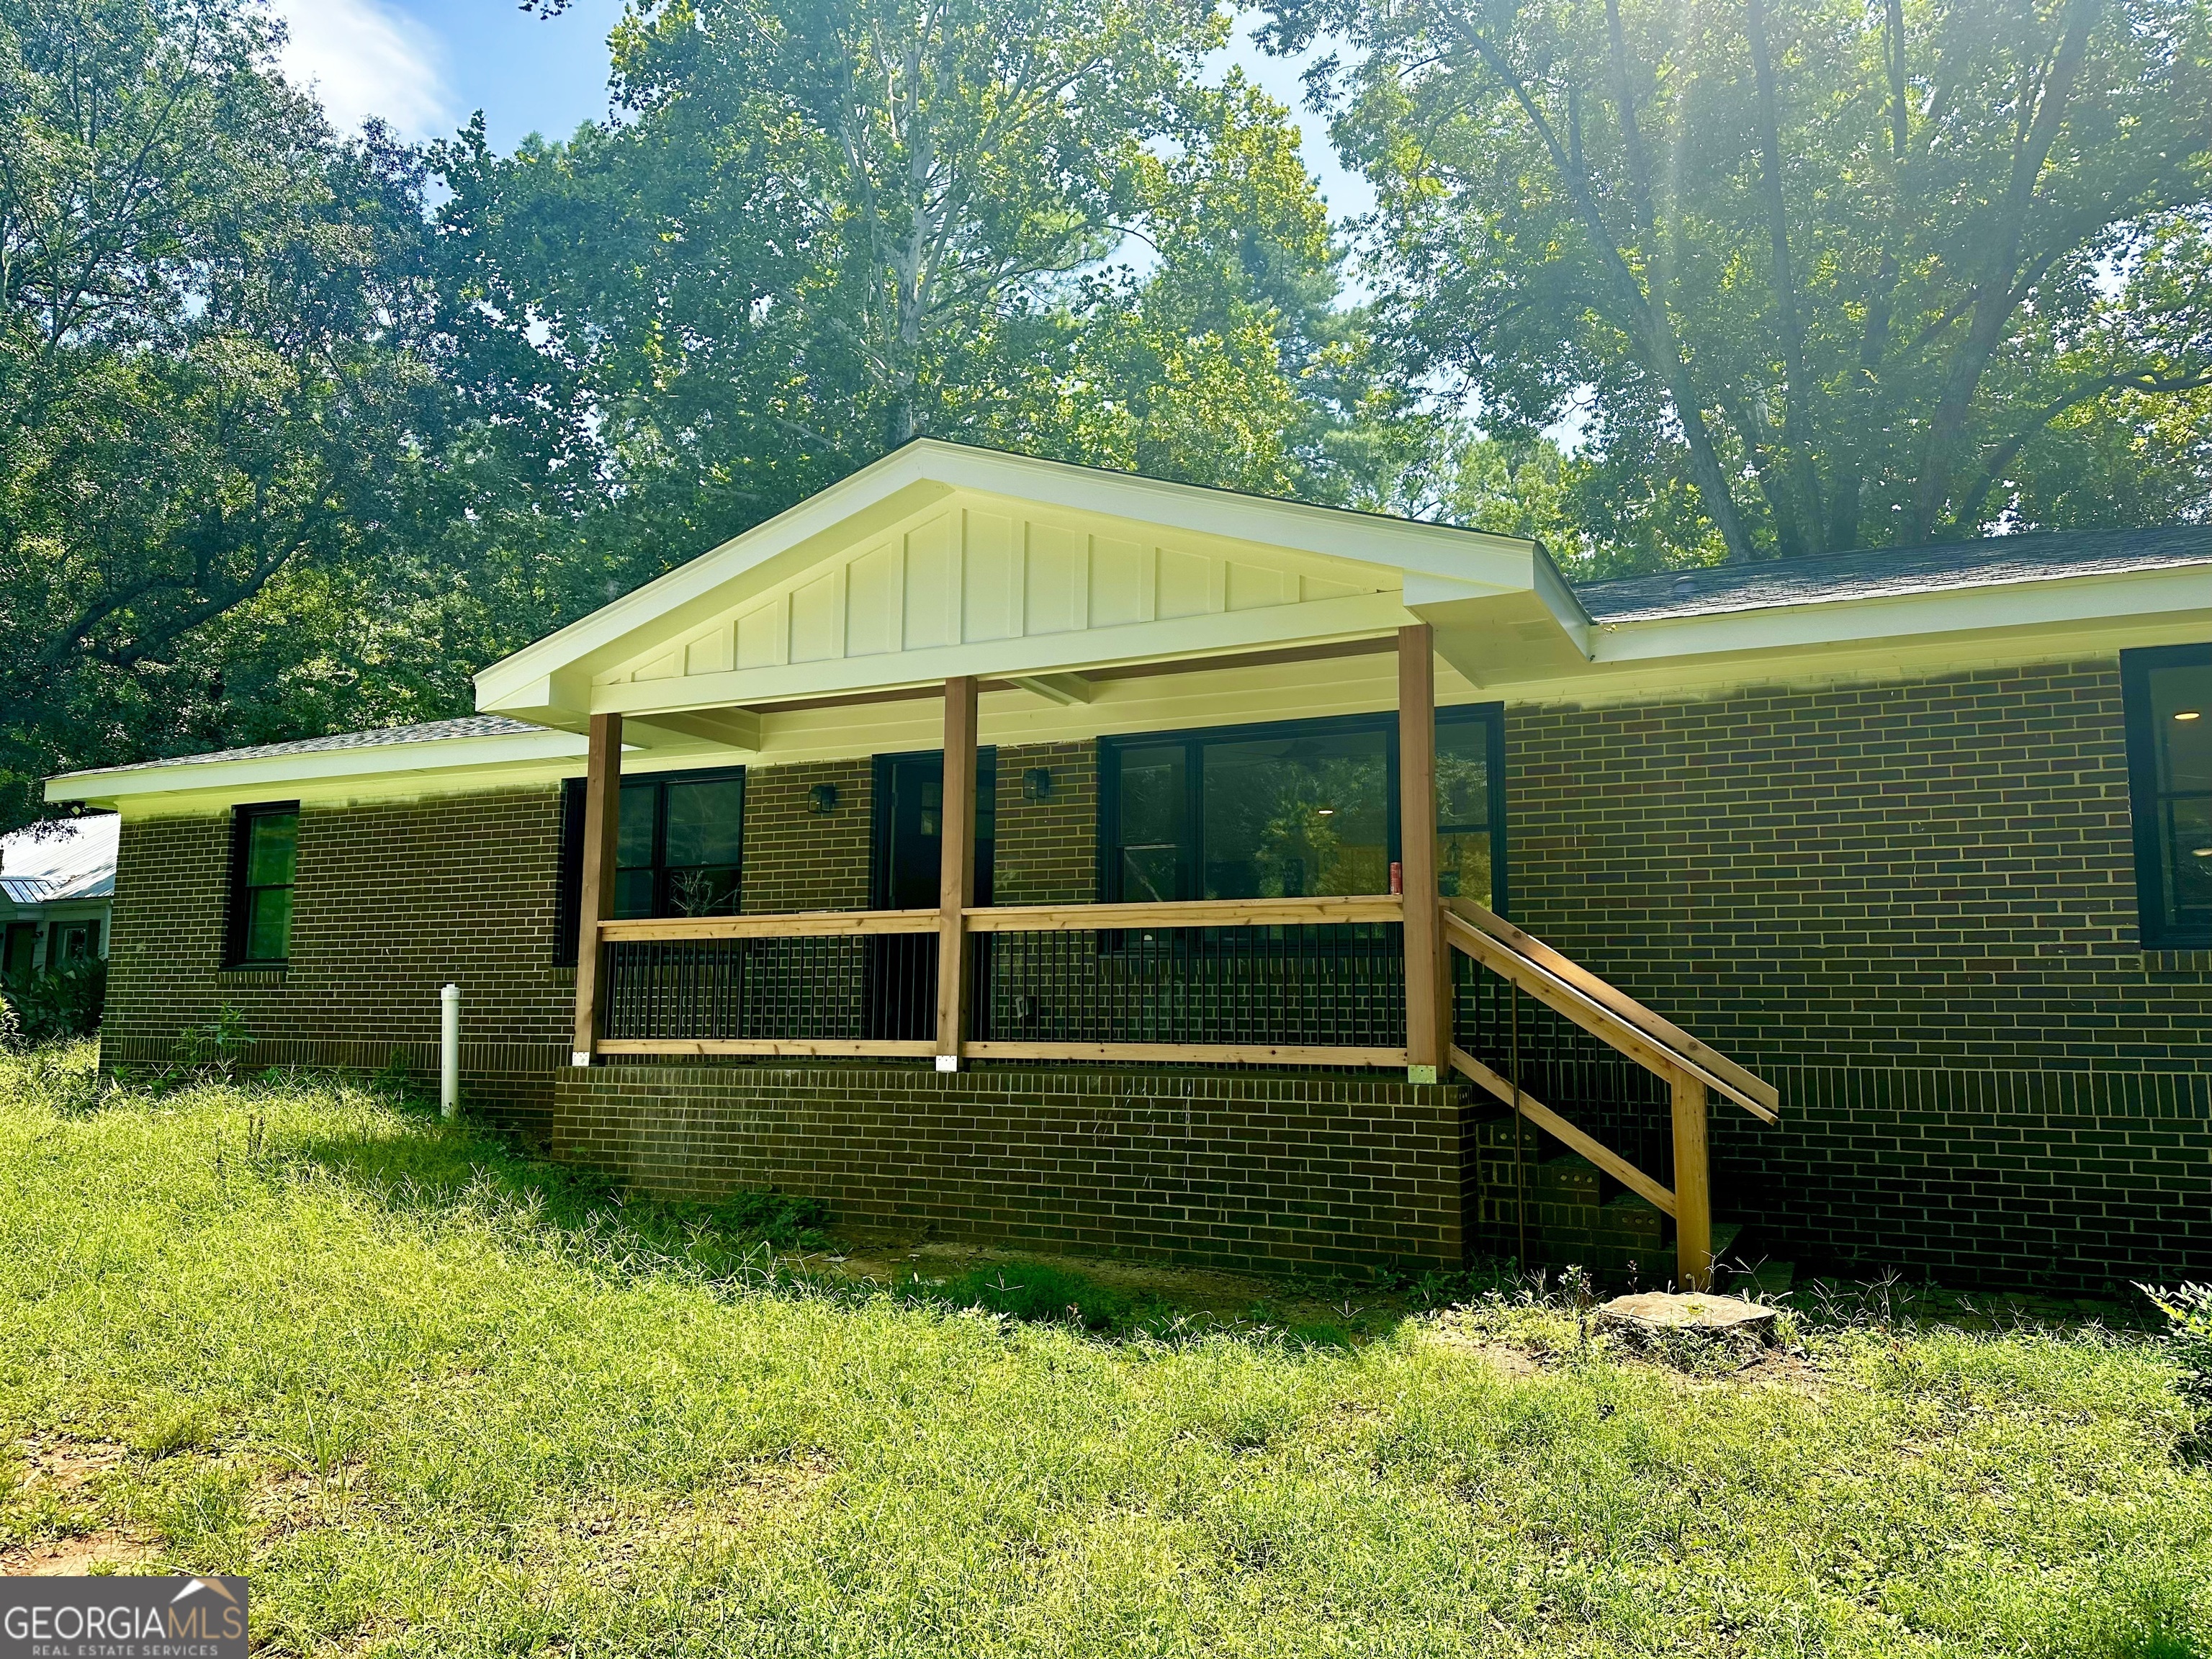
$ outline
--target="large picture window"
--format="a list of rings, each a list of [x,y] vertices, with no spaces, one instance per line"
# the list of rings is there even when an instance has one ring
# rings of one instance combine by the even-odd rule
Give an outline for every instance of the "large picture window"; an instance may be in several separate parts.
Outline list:
[[[288,963],[293,921],[299,816],[297,803],[271,803],[234,808],[228,963],[234,967],[281,967]]]
[[[740,768],[628,779],[620,787],[614,912],[617,919],[737,914],[739,908],[744,773]],[[580,918],[583,839],[586,800],[585,780],[571,778],[564,787],[559,897],[555,917],[554,961],[563,967],[575,964]]]
[[[2212,948],[2212,644],[2127,651],[2121,657],[2135,842],[2141,942],[2145,948]]]
[[[1392,866],[1399,857],[1396,716],[1381,714],[1103,740],[1102,893],[1109,902],[1382,893],[1392,890]],[[1502,902],[1504,867],[1498,720],[1494,707],[1438,711],[1438,797],[1442,889],[1495,906]]]

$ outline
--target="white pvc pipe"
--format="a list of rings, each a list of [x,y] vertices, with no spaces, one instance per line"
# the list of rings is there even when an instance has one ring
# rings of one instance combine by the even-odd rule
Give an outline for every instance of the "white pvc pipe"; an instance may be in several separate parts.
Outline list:
[[[456,984],[448,983],[441,990],[441,1067],[440,1101],[441,1117],[449,1121],[457,1118],[459,1096],[459,990]]]

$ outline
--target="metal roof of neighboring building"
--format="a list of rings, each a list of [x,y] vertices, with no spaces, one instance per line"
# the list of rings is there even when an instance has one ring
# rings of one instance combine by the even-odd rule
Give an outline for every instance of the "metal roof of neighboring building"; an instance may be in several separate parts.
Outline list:
[[[104,813],[22,829],[0,839],[0,894],[18,905],[108,896],[113,892],[120,820],[115,814]]]
[[[1919,547],[1862,550],[1801,558],[1697,567],[1577,585],[1574,591],[1594,621],[1601,623],[1661,619],[1839,600],[1870,599],[2087,575],[2109,574],[2212,562],[2212,526],[2094,532],[2031,533]]]

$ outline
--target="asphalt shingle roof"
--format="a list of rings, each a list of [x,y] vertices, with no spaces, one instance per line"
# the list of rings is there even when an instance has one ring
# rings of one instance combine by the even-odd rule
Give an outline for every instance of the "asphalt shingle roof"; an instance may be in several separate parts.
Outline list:
[[[1873,598],[2212,563],[2212,526],[2177,527],[2077,532],[2040,532],[1912,548],[1857,550],[1783,561],[1727,563],[1592,582],[1574,590],[1593,620],[1601,623],[1661,619],[1819,602]]]
[[[546,728],[499,714],[477,714],[449,720],[169,757],[98,769],[123,772],[406,744],[536,732]]]

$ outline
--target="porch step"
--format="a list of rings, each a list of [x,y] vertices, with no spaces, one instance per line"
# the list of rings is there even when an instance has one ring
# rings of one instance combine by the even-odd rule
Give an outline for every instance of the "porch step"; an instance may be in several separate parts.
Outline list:
[[[1530,1130],[1517,1146],[1514,1119],[1504,1114],[1474,1125],[1478,1158],[1475,1218],[1485,1247],[1510,1255],[1519,1251],[1522,1233],[1519,1207],[1525,1189],[1528,1265],[1551,1267],[1583,1267],[1603,1285],[1633,1283],[1645,1289],[1675,1283],[1680,1274],[1672,1224],[1655,1205],[1620,1186],[1587,1158],[1563,1150],[1549,1136]],[[1741,1224],[1716,1219],[1711,1231],[1715,1261],[1724,1261],[1735,1253]]]

